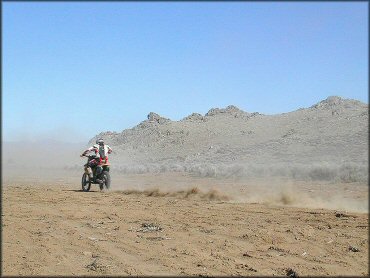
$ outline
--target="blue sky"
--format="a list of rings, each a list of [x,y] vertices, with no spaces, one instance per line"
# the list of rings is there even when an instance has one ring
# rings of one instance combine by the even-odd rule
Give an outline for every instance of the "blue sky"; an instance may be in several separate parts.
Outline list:
[[[368,2],[275,2],[236,2],[232,3],[222,2],[109,2],[45,2],[17,3],[3,2],[2,48],[3,52],[2,122],[3,140],[36,139],[55,136],[67,141],[86,141],[101,131],[120,131],[134,126],[145,119],[151,111],[176,121],[194,112],[204,114],[211,108],[235,105],[244,111],[271,114],[293,111],[303,107],[308,107],[332,95],[356,99],[368,103]]]

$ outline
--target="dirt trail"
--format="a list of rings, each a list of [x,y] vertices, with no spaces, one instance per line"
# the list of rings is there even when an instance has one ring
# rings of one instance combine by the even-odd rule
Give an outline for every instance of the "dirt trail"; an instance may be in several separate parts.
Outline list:
[[[224,190],[214,191],[214,181],[188,180],[174,190],[168,192],[169,184],[179,183],[179,179],[167,176],[167,181],[162,188],[155,187],[150,181],[156,180],[156,184],[164,180],[163,177],[146,177],[146,183],[134,177],[126,177],[127,189],[119,188],[117,179],[116,190],[105,192],[94,191],[87,193],[79,191],[78,179],[58,182],[33,182],[32,186],[22,182],[8,182],[3,188],[3,239],[3,275],[287,275],[293,272],[299,275],[368,275],[368,214],[348,211],[292,207],[266,203],[248,203],[235,201],[233,190],[229,195]],[[357,200],[363,192],[352,190],[352,198]],[[146,186],[134,191],[135,181]],[[331,188],[329,184],[321,194],[326,190],[329,195]],[[224,183],[228,188],[231,184]]]

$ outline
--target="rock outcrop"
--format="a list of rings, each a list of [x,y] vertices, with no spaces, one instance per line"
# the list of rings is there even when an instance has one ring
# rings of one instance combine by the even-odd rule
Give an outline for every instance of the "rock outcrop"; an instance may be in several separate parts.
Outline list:
[[[368,105],[358,101],[333,96],[308,108],[302,108],[292,112],[274,115],[264,115],[256,112],[248,113],[232,105],[222,108],[212,108],[204,116],[198,113],[193,113],[179,121],[172,121],[153,112],[149,113],[147,119],[131,129],[127,129],[120,133],[114,132],[104,132],[93,138],[102,137],[117,150],[116,163],[122,160],[138,163],[162,163],[175,164],[179,163],[188,164],[201,163],[219,165],[230,165],[235,163],[253,165],[278,165],[282,163],[294,165],[312,165],[316,163],[338,164],[345,163],[359,163],[367,166],[368,158]]]

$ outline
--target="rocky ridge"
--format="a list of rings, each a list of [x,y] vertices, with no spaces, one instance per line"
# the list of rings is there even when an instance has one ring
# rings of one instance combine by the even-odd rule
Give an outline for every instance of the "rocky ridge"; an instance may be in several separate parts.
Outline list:
[[[265,168],[279,165],[280,168],[293,167],[324,164],[330,167],[341,165],[355,164],[367,168],[368,156],[368,105],[359,101],[332,96],[308,108],[301,108],[296,111],[274,115],[268,115],[246,112],[232,105],[225,108],[212,108],[204,116],[196,112],[178,121],[172,121],[153,112],[149,113],[146,119],[133,128],[124,130],[120,133],[114,132],[103,132],[91,139],[89,143],[93,143],[98,137],[102,137],[116,152],[112,159],[118,167],[129,167],[128,165],[153,165],[164,165],[168,168],[174,168],[188,169],[197,165],[212,165],[212,167],[231,167],[231,165],[243,165],[243,167],[260,167]]]

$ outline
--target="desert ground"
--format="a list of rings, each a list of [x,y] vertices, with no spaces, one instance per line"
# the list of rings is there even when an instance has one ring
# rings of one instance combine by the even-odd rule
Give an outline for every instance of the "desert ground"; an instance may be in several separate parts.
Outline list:
[[[199,177],[186,173],[172,173],[112,175],[112,189],[101,191],[94,184],[90,192],[80,191],[80,172],[64,178],[56,178],[64,175],[56,173],[46,177],[28,176],[3,178],[2,197],[2,276],[41,275],[161,275],[184,276],[240,276],[276,275],[280,276],[331,275],[369,275],[368,232],[368,188],[366,183],[303,182],[280,179],[244,179]]]

